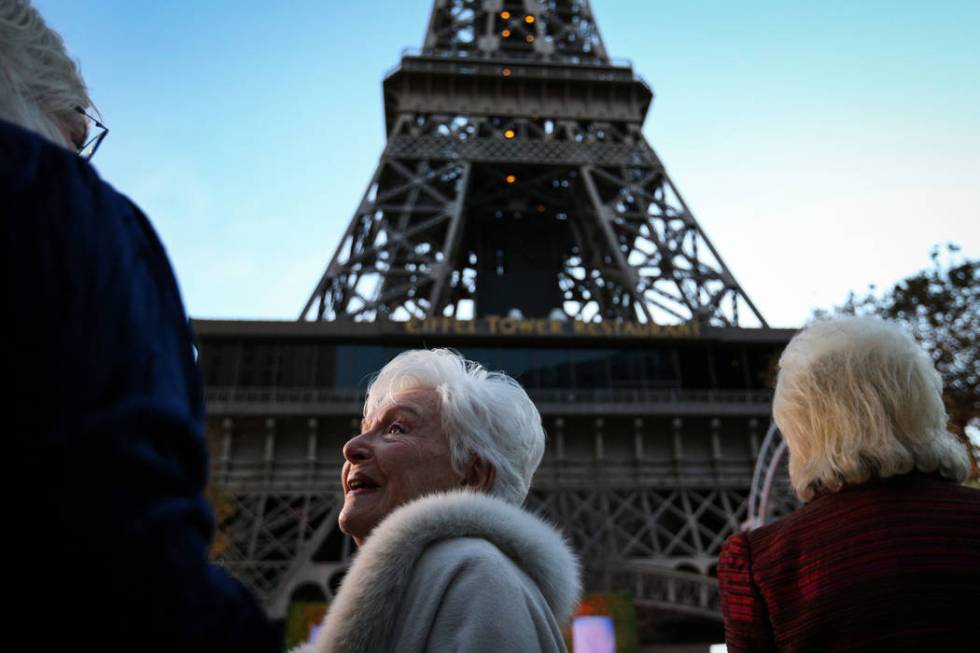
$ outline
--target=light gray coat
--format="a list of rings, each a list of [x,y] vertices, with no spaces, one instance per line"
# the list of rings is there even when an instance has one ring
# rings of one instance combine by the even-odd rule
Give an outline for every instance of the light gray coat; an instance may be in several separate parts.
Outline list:
[[[565,652],[560,627],[569,619],[579,599],[580,584],[577,560],[556,529],[520,508],[484,494],[462,491],[424,497],[394,511],[375,529],[357,555],[330,609],[312,650],[318,653],[485,651]]]

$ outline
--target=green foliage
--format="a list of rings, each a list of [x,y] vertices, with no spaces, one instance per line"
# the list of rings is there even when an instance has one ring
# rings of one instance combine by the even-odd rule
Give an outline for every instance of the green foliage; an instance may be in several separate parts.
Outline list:
[[[889,291],[879,293],[872,285],[864,295],[851,293],[844,304],[829,311],[817,311],[816,317],[837,313],[875,315],[904,323],[929,353],[944,382],[944,397],[950,417],[950,430],[967,443],[974,461],[974,476],[976,476],[980,448],[967,437],[968,430],[980,430],[980,352],[977,341],[980,324],[980,260],[963,257],[957,245],[934,246],[930,254],[933,266],[896,283]]]
[[[229,524],[235,516],[235,509],[231,496],[214,482],[213,474],[209,474],[208,482],[203,493],[213,509],[216,527],[214,535],[209,547],[209,560],[217,561],[222,559],[230,541]],[[218,450],[220,438],[217,429],[214,425],[208,425],[205,431],[205,440],[209,455],[209,460],[213,461]]]
[[[304,644],[309,640],[311,629],[323,622],[328,606],[324,601],[315,602],[295,601],[290,603],[287,614],[285,632],[285,649],[289,650]]]
[[[583,596],[573,618],[583,616],[607,616],[613,619],[616,644],[616,650],[621,653],[636,653],[639,649],[638,630],[633,596],[626,592],[607,592],[603,593],[590,593]],[[570,622],[563,632],[567,649],[573,653],[572,629]]]

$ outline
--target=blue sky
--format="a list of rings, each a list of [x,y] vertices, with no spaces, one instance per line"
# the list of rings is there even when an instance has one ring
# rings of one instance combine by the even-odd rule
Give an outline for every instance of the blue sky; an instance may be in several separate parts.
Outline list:
[[[884,287],[926,266],[931,245],[952,239],[974,258],[980,249],[980,2],[683,2],[593,0],[593,8],[610,55],[631,60],[656,93],[644,130],[691,209],[741,284],[773,326],[799,326],[815,308],[832,305],[871,283]],[[94,162],[104,177],[146,209],[168,248],[192,316],[199,317],[295,319],[323,270],[370,179],[385,141],[380,80],[406,47],[420,47],[431,4],[428,0],[361,2],[165,2],[34,0],[51,25],[63,34],[111,131]]]

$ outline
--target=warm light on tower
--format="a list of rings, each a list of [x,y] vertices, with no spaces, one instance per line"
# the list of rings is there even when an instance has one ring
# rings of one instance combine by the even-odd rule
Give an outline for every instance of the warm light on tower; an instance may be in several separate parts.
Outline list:
[[[504,29],[501,33],[501,35],[505,38],[509,38],[512,32],[508,29]]]
[[[508,11],[502,11],[500,15],[500,16],[503,20],[507,20],[511,18],[511,13]]]
[[[506,67],[501,70],[501,74],[505,77],[509,77],[511,74],[511,69]]]
[[[515,137],[515,131],[511,129],[508,129],[504,131],[504,137],[508,139],[511,139]]]
[[[516,176],[512,174],[505,176],[505,180],[507,184],[512,184],[516,182]]]
[[[524,19],[527,24],[533,24],[535,21],[535,17],[532,15],[526,15]]]

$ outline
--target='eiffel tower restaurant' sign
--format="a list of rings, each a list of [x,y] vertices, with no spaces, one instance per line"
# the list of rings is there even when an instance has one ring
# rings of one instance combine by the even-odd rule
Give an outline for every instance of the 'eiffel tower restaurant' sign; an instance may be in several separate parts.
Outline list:
[[[402,327],[405,333],[415,335],[466,335],[537,337],[563,337],[574,336],[616,338],[691,338],[700,335],[700,325],[695,322],[676,325],[663,325],[625,321],[588,322],[547,319],[535,319],[513,318],[490,315],[480,319],[462,320],[446,317],[435,317],[395,323]]]

